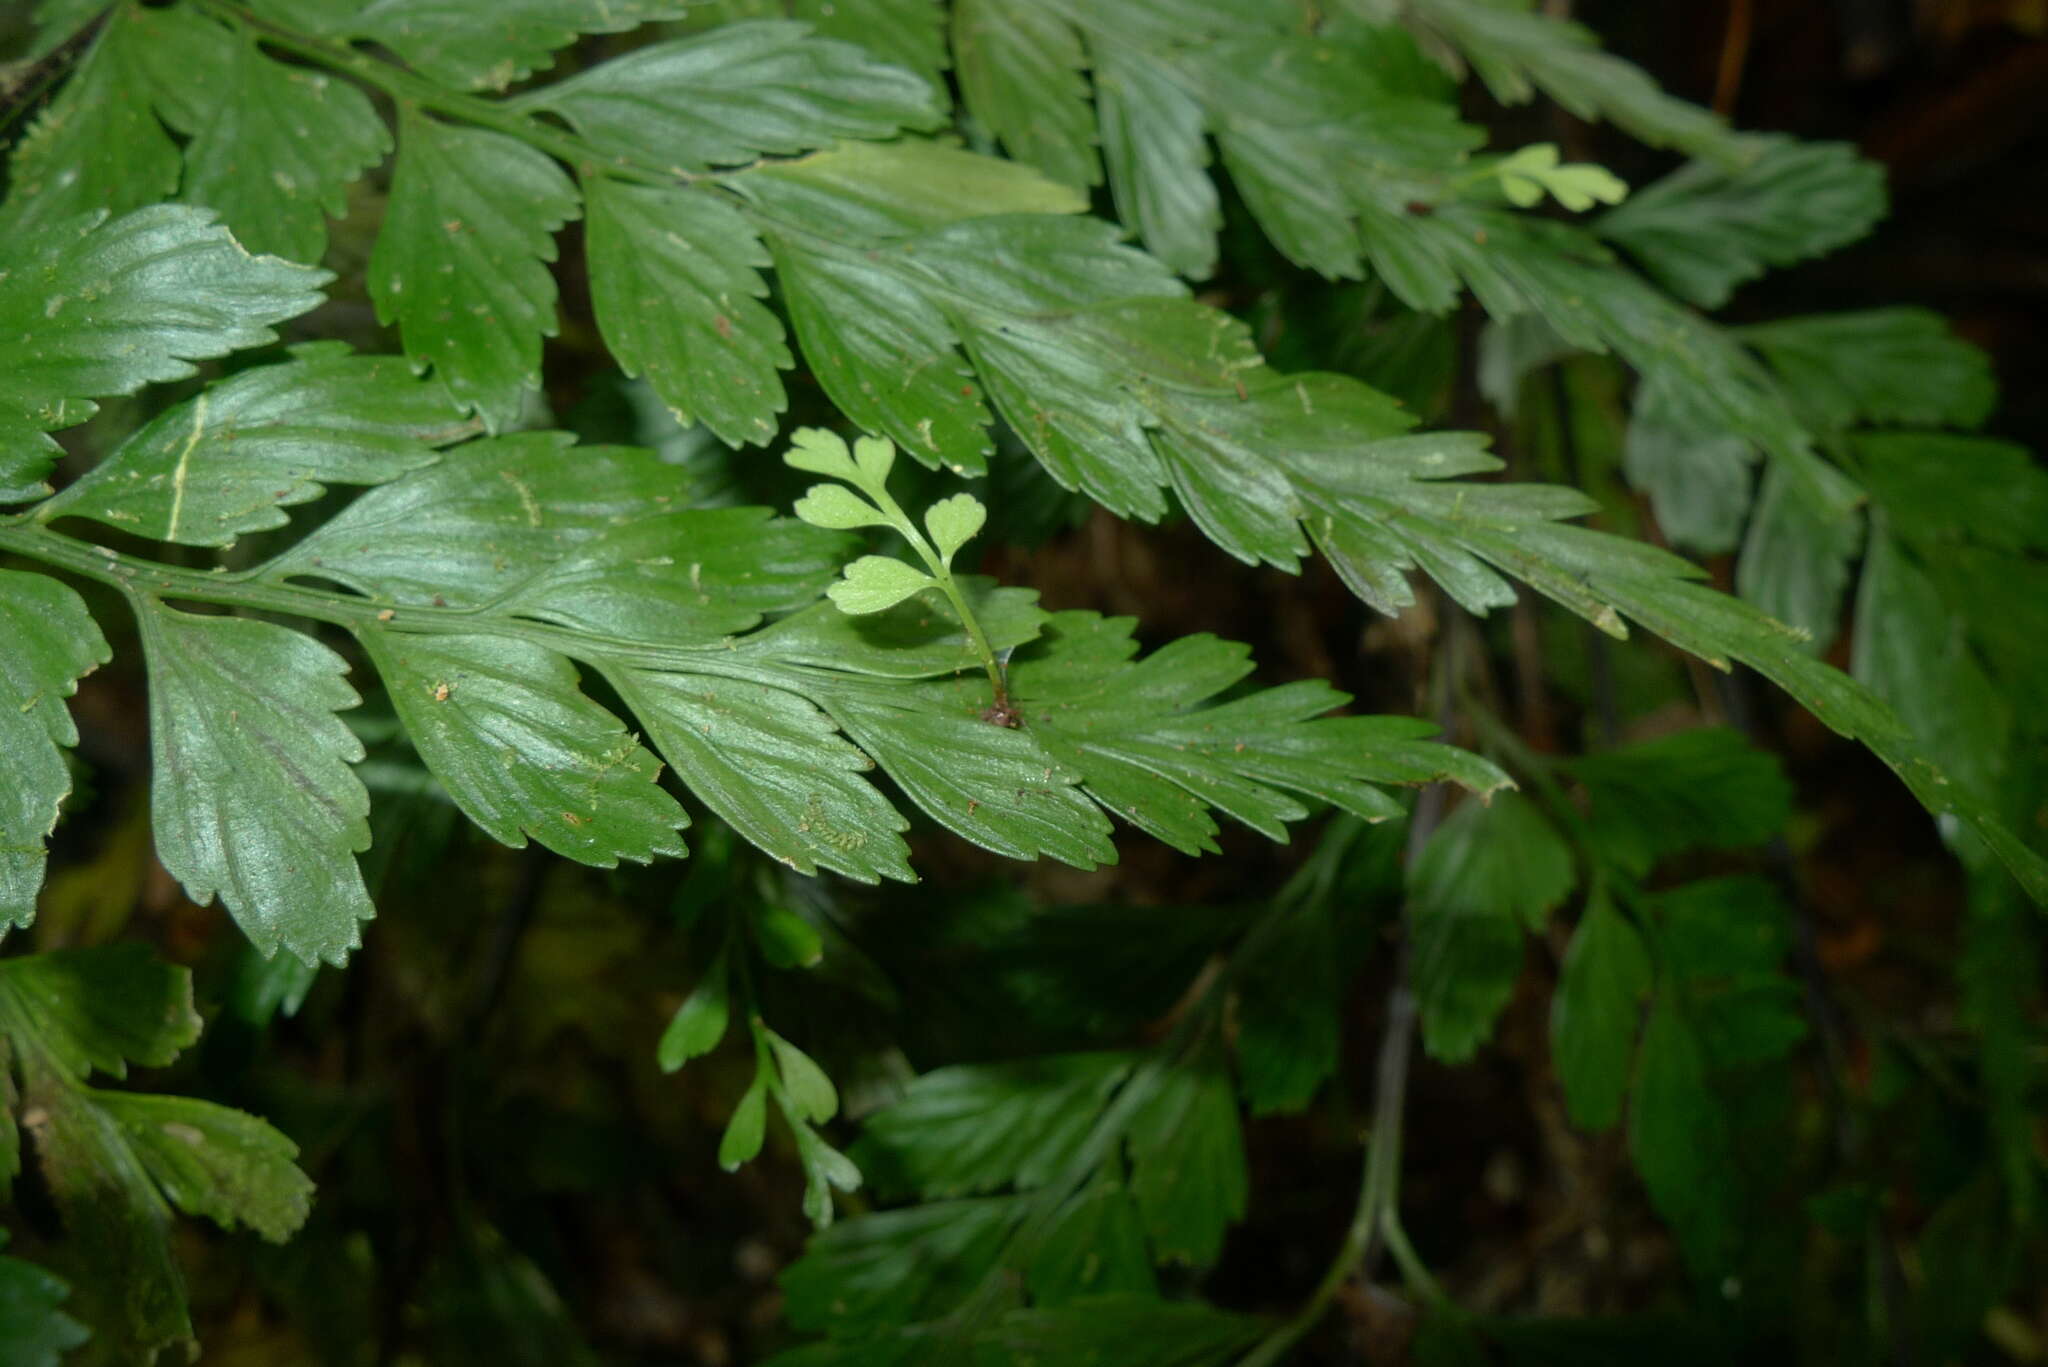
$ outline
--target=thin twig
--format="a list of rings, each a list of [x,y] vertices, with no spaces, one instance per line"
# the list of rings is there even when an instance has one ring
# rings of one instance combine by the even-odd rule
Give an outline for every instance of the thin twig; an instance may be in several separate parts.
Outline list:
[[[1406,982],[1407,955],[1403,950],[1401,978],[1389,997],[1386,1023],[1376,1064],[1374,1114],[1366,1146],[1358,1200],[1340,1248],[1304,1307],[1255,1346],[1240,1362],[1238,1367],[1274,1367],[1320,1322],[1344,1286],[1359,1274],[1370,1275],[1382,1249],[1391,1212],[1398,1195],[1399,1158],[1409,1060],[1412,1054],[1416,1011],[1415,999]]]
[[[1397,1214],[1401,1145],[1407,1084],[1417,1019],[1417,1003],[1408,982],[1409,938],[1404,934],[1375,1066],[1374,1110],[1367,1138],[1358,1198],[1342,1243],[1305,1306],[1256,1345],[1237,1367],[1274,1367],[1322,1320],[1344,1286],[1360,1275],[1371,1277],[1382,1252],[1391,1247],[1409,1282],[1427,1295],[1439,1293],[1399,1228]],[[1439,725],[1449,738],[1458,694],[1455,684],[1459,626],[1448,603],[1438,602],[1439,660],[1431,682],[1437,695]],[[1440,782],[1423,788],[1411,817],[1406,848],[1411,865],[1441,821],[1448,799],[1448,785]]]
[[[1751,0],[1730,0],[1729,15],[1718,65],[1712,108],[1723,117],[1732,116],[1740,88],[1751,43],[1753,13]]]
[[[1409,956],[1404,948],[1400,963],[1401,979],[1389,996],[1386,1022],[1376,1066],[1375,1109],[1369,1139],[1363,1207],[1370,1204],[1371,1220],[1364,1232],[1365,1240],[1353,1272],[1368,1278],[1373,1277],[1386,1242],[1385,1229],[1397,1196],[1405,1096],[1417,1017],[1416,999],[1407,982]]]

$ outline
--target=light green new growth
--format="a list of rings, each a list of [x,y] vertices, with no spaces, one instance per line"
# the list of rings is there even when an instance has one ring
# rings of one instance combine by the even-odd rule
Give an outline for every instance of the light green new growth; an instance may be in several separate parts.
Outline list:
[[[927,572],[888,556],[865,555],[844,566],[842,579],[829,587],[826,595],[847,615],[864,615],[883,611],[926,589],[937,587],[952,605],[987,671],[995,699],[989,719],[1014,726],[1005,673],[951,571],[952,556],[985,525],[987,512],[980,500],[962,492],[940,501],[927,510],[922,533],[885,487],[896,456],[895,445],[885,438],[859,437],[850,450],[842,437],[823,429],[807,428],[796,431],[784,462],[793,468],[845,480],[867,496],[865,500],[840,485],[814,485],[793,507],[797,517],[810,525],[837,530],[886,525],[899,533],[927,567]]]
[[[1504,196],[1517,207],[1528,208],[1537,205],[1546,193],[1571,212],[1585,212],[1598,203],[1617,205],[1627,197],[1628,185],[1603,167],[1592,163],[1560,163],[1558,146],[1549,142],[1529,145],[1490,165],[1486,173],[1498,178]]]

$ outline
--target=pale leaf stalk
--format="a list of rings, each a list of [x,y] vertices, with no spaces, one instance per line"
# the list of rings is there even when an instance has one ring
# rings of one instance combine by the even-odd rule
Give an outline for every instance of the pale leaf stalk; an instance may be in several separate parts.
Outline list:
[[[370,86],[393,99],[507,135],[586,172],[594,170],[635,184],[668,185],[718,177],[636,164],[630,158],[602,153],[580,136],[504,106],[490,98],[453,91],[390,62],[347,47],[310,38],[249,9],[223,0],[192,0],[195,7],[266,44]]]
[[[987,673],[993,692],[993,707],[999,713],[1008,713],[1010,707],[1006,675],[986,635],[958,585],[950,565],[950,557],[942,556],[889,492],[885,482],[862,479],[857,484],[919,557],[955,611]]]
[[[962,622],[990,680],[993,692],[993,705],[998,711],[1007,712],[1010,705],[1006,675],[987,638],[950,571],[948,567],[935,573],[939,585]]]
[[[1384,1026],[1375,1063],[1373,1112],[1367,1134],[1358,1199],[1341,1244],[1303,1309],[1280,1324],[1238,1361],[1235,1367],[1278,1367],[1329,1311],[1346,1284],[1361,1273],[1369,1275],[1382,1247],[1391,1252],[1412,1289],[1432,1299],[1441,1299],[1441,1290],[1409,1243],[1399,1221],[1400,1163],[1407,1083],[1419,1013],[1411,981],[1411,942],[1404,932],[1394,986],[1387,1001]],[[1440,727],[1447,736],[1452,732],[1460,696],[1458,635],[1449,629],[1441,633],[1431,680]],[[1412,813],[1406,843],[1406,863],[1411,867],[1442,820],[1448,798],[1446,786],[1438,782],[1422,789]]]
[[[196,571],[145,560],[12,519],[0,522],[0,549],[114,588],[130,598],[202,603],[307,619],[357,632],[372,629],[427,635],[487,635],[527,641],[560,654],[620,666],[772,681],[773,676],[736,657],[724,645],[667,645],[492,614],[492,606],[438,607],[394,602],[259,580],[263,566],[240,572]]]

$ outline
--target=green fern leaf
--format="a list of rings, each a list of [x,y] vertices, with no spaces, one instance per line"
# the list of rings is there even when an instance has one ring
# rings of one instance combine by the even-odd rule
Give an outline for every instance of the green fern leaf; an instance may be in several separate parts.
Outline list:
[[[59,1309],[70,1294],[70,1287],[34,1264],[0,1254],[0,1342],[7,1342],[21,1367],[59,1367],[65,1353],[89,1340],[90,1331]],[[0,1248],[5,1246],[4,1232],[0,1232]]]
[[[408,110],[400,118],[400,149],[387,216],[371,258],[368,279],[380,322],[399,324],[407,353],[417,365],[429,365],[452,398],[474,410],[493,431],[512,424],[528,391],[538,389],[541,338],[556,331],[555,285],[546,264],[554,259],[553,233],[580,211],[577,192],[553,160],[503,133],[445,124]]]
[[[993,447],[985,432],[991,418],[958,347],[958,337],[942,315],[930,309],[920,291],[883,266],[788,237],[772,234],[769,239],[795,331],[810,369],[833,402],[862,429],[891,438],[901,450],[930,466],[945,462],[957,473],[980,474]]]
[[[1008,1064],[949,1067],[919,1076],[903,1100],[871,1117],[854,1152],[878,1190],[945,1198],[989,1192],[1007,1186],[1026,1192],[1056,1180],[1076,1160],[1109,1099],[1131,1074],[1132,1057],[1114,1052],[1040,1057]],[[1169,1068],[1153,1079],[1123,1129],[1131,1172],[1129,1191],[1156,1260],[1213,1261],[1225,1227],[1242,1214],[1247,1182],[1233,1087],[1225,1074],[1212,1067]]]
[[[93,1327],[100,1346],[137,1361],[151,1360],[165,1348],[193,1337],[183,1277],[171,1249],[173,1213],[126,1140],[87,1089],[32,1073],[23,1080],[22,1099],[37,1106],[41,1119],[36,1152],[38,1170],[55,1208],[73,1233],[71,1256],[93,1276],[79,1281],[76,1309]]]
[[[930,1202],[889,1211],[868,1213],[835,1225],[812,1238],[803,1257],[784,1270],[780,1279],[790,1323],[799,1329],[852,1340],[899,1325],[937,1319],[966,1297],[995,1263],[1009,1228],[1022,1211],[1011,1197],[988,1197]]]
[[[845,566],[843,578],[832,585],[828,592],[834,603],[847,614],[864,615],[885,610],[930,588],[937,588],[938,580],[893,557],[871,555],[860,558]]]
[[[866,0],[856,5],[837,0],[796,0],[788,7],[792,16],[809,24],[824,37],[862,47],[881,60],[917,72],[929,81],[942,102],[946,97],[941,73],[951,64],[945,33],[945,12],[939,0]]]
[[[1025,1269],[1025,1282],[1035,1305],[1047,1308],[1062,1307],[1106,1295],[1157,1296],[1158,1288],[1146,1231],[1136,1202],[1127,1186],[1102,1172],[1060,1210],[1058,1221]]]
[[[1751,138],[1744,142],[1744,164],[1732,168],[1721,161],[1696,161],[1632,195],[1629,202],[1601,216],[1594,230],[1635,257],[1662,285],[1703,308],[1720,308],[1737,285],[1761,276],[1768,267],[1788,265],[1823,254],[1866,235],[1887,208],[1882,170],[1841,143],[1804,143],[1785,138]]]
[[[443,461],[365,495],[268,563],[264,575],[280,584],[301,576],[324,579],[393,605],[476,607],[497,599],[549,564],[613,528],[656,513],[674,503],[675,472],[631,448],[591,447],[569,451],[574,439],[561,433],[530,433],[487,440],[463,447],[460,458]]]
[[[1556,144],[1544,143],[1527,146],[1489,166],[1508,202],[1525,209],[1540,203],[1546,194],[1570,212],[1583,213],[1598,203],[1616,204],[1628,195],[1628,186],[1604,168],[1587,163],[1561,164]]]
[[[1739,156],[1733,137],[1711,112],[1664,94],[1640,68],[1601,50],[1597,38],[1582,25],[1533,13],[1523,5],[1485,0],[1415,0],[1407,7],[1411,22],[1459,51],[1499,101],[1508,104],[1526,103],[1538,89],[1579,118],[1608,120],[1647,143],[1732,162]]]
[[[253,369],[167,410],[128,439],[97,466],[36,509],[39,520],[82,516],[155,541],[204,546],[228,546],[244,533],[285,525],[284,507],[320,497],[327,483],[382,484],[435,461],[434,448],[474,434],[475,428],[435,385],[423,383],[397,358],[354,356],[340,343],[316,343],[297,348],[291,362]]]
[[[149,667],[153,764],[152,808],[158,853],[166,869],[203,905],[217,894],[254,944],[267,956],[285,948],[303,959],[340,963],[359,942],[357,925],[374,914],[353,854],[370,844],[368,795],[349,765],[363,756],[362,746],[334,712],[358,705],[358,695],[343,680],[347,663],[305,634],[249,619],[194,616],[137,596],[134,601]]]
[[[1077,224],[967,221],[865,254],[858,269],[873,282],[860,307],[885,308],[894,294],[904,318],[931,318],[890,287],[898,280],[944,298],[952,335],[964,342],[999,409],[1054,477],[1124,515],[1157,516],[1171,474],[1149,430],[1178,420],[1190,431],[1216,427],[1197,416],[1206,401],[1227,408],[1226,393],[1262,406],[1223,470],[1253,488],[1272,492],[1271,466],[1283,471],[1302,525],[1359,596],[1389,611],[1411,601],[1405,572],[1423,567],[1463,605],[1481,613],[1514,600],[1503,569],[1616,634],[1629,616],[1711,661],[1744,660],[1788,688],[1832,726],[1873,746],[1931,808],[1977,825],[2034,894],[2048,895],[2048,866],[1994,820],[1982,797],[1945,784],[1876,700],[1804,657],[1803,635],[1687,584],[1698,572],[1676,557],[1557,523],[1592,506],[1574,491],[1440,483],[1496,467],[1463,436],[1403,437],[1404,419],[1364,386],[1334,376],[1284,378],[1265,372],[1230,320],[1177,299],[1178,285]],[[1545,316],[1588,344],[1610,344],[1685,396],[1685,410],[1764,450],[1834,524],[1854,505],[1858,491],[1821,459],[1767,372],[1730,337],[1608,264],[1581,239],[1496,216],[1501,241],[1479,255],[1468,237],[1457,261],[1486,261],[1482,296],[1496,312],[1517,313],[1541,300]],[[1286,543],[1272,512],[1239,513],[1183,468],[1192,501],[1209,509],[1205,528],[1246,559],[1275,558]],[[1010,255],[1058,245],[1058,269],[1027,276]],[[1422,220],[1456,237],[1465,227],[1442,212]],[[1290,389],[1304,421],[1278,426]],[[866,381],[880,389],[888,352],[880,352]],[[1310,441],[1295,440],[1318,414]],[[815,344],[798,320],[807,355]]]
[[[193,400],[51,510],[118,511],[95,502],[132,489],[153,530],[174,533],[179,479],[234,512],[237,482],[392,477],[268,563],[231,580],[101,562],[44,529],[0,531],[5,541],[122,585],[141,614],[152,671],[161,857],[197,900],[220,894],[260,947],[338,960],[369,910],[349,854],[364,844],[364,792],[345,766],[360,751],[327,712],[354,704],[332,654],[279,626],[170,611],[153,595],[244,601],[343,625],[364,642],[422,756],[472,818],[508,843],[535,836],[559,851],[599,865],[673,851],[681,812],[653,785],[654,759],[575,689],[572,658],[603,670],[683,775],[752,839],[798,868],[834,867],[859,878],[908,877],[899,817],[860,774],[873,759],[935,820],[985,847],[1020,859],[1049,855],[1084,868],[1114,860],[1108,808],[1191,849],[1213,846],[1212,804],[1275,837],[1309,810],[1296,795],[1384,818],[1400,809],[1374,785],[1451,778],[1490,787],[1498,771],[1420,739],[1427,726],[1384,719],[1319,717],[1345,699],[1320,685],[1298,684],[1210,708],[1201,705],[1250,669],[1242,648],[1199,638],[1130,666],[1129,622],[1103,633],[1086,613],[1063,619],[1044,651],[1022,655],[1013,704],[1032,724],[1005,726],[985,680],[941,679],[1031,641],[1048,623],[1025,594],[954,583],[986,646],[951,613],[901,598],[936,582],[897,561],[859,560],[837,588],[859,587],[862,564],[896,566],[874,618],[857,626],[817,598],[845,557],[840,536],[750,509],[673,509],[672,474],[647,452],[572,449],[545,433],[487,440],[431,466],[415,428],[442,438],[463,426],[428,387],[324,349],[224,385],[218,432],[252,432],[248,442],[211,441],[207,400]],[[332,467],[265,470],[267,398],[292,376],[324,375],[331,402],[308,416]],[[823,442],[801,442],[792,462],[880,489],[894,455],[887,441]],[[977,528],[981,505],[964,494],[932,508],[933,566]],[[266,525],[284,494],[268,489],[238,518]],[[846,1173],[819,1140],[812,1167],[827,1186]],[[348,466],[350,440],[368,443],[369,469]],[[337,583],[361,598],[300,587],[307,579]],[[325,891],[318,899],[294,895],[307,876]]]
[[[442,0],[254,0],[254,7],[288,25],[319,37],[373,42],[390,49],[431,79],[459,88],[502,89],[549,65],[554,52],[584,33],[619,33],[650,21],[688,17],[691,0],[503,0],[486,10]]]
[[[1340,1027],[1341,1001],[1353,964],[1339,937],[1336,914],[1326,897],[1294,910],[1237,975],[1239,1088],[1253,1116],[1303,1110],[1338,1066],[1341,1050]]]
[[[1844,595],[1850,581],[1850,564],[1864,544],[1864,520],[1859,510],[1844,514],[1816,505],[1811,490],[1796,481],[1782,465],[1767,469],[1737,566],[1736,585],[1741,596],[1778,620],[1804,633],[1809,651],[1823,655],[1838,635]]]
[[[297,1150],[285,1136],[255,1117],[210,1103],[179,1097],[103,1090],[81,1085],[93,1070],[123,1077],[129,1064],[164,1067],[200,1035],[189,970],[161,963],[142,945],[122,944],[12,958],[0,966],[0,1056],[11,1063],[0,1089],[17,1094],[34,1137],[38,1177],[64,1222],[66,1258],[81,1271],[78,1309],[94,1326],[97,1343],[140,1361],[193,1334],[181,1274],[171,1248],[171,1207],[207,1217],[229,1229],[244,1224],[276,1242],[295,1232],[307,1215],[313,1185],[293,1163]],[[13,1114],[0,1108],[0,1129],[13,1141]]]
[[[346,206],[344,187],[384,158],[391,145],[390,133],[363,92],[332,77],[285,66],[261,56],[254,43],[215,30],[231,48],[224,87],[212,92],[208,116],[186,149],[182,198],[215,209],[251,251],[270,252],[297,261],[318,262],[326,246],[325,217],[340,217]]]
[[[1450,1063],[1468,1060],[1489,1036],[1521,970],[1525,934],[1541,929],[1546,916],[1568,896],[1577,878],[1571,851],[1533,804],[1514,794],[1501,794],[1488,805],[1467,802],[1445,820],[1421,851],[1409,872],[1412,959],[1410,975],[1417,998],[1424,1043],[1430,1055]]]
[[[1597,1131],[1613,1127],[1621,1118],[1645,995],[1651,986],[1651,964],[1640,934],[1603,891],[1590,898],[1564,958],[1550,1017],[1550,1038],[1558,1076],[1573,1123]]]
[[[1199,280],[1213,274],[1217,254],[1216,235],[1223,221],[1218,195],[1208,171],[1209,157],[1203,106],[1148,54],[1099,42],[1095,46],[1095,88],[1108,181],[1121,219],[1135,229],[1151,252],[1180,275]]]
[[[360,633],[407,732],[426,764],[469,818],[500,842],[520,848],[529,835],[561,855],[599,866],[686,852],[675,832],[688,822],[683,810],[654,782],[661,764],[626,732],[619,720],[578,691],[575,672],[566,659],[526,642],[488,637],[406,636],[387,630],[365,630]]]
[[[964,102],[969,112],[1002,141],[1011,158],[1037,167],[1057,182],[1078,187],[1097,185],[1101,178],[1085,75],[1086,55],[1079,33],[1050,7],[1023,0],[955,0],[952,16],[952,46]]]
[[[496,606],[501,612],[552,622],[577,633],[687,645],[711,645],[758,625],[764,614],[787,612],[814,601],[829,579],[841,540],[758,507],[659,512],[611,529],[512,587]]]
[[[1736,1090],[1755,1091],[1755,1066],[1783,1057],[1805,1033],[1799,989],[1780,969],[1790,942],[1789,914],[1768,883],[1731,877],[1687,885],[1656,898],[1653,941],[1658,964],[1655,999],[1644,1030],[1630,1110],[1629,1149],[1654,1205],[1670,1225],[1697,1276],[1716,1281],[1732,1268],[1744,1230],[1765,1198],[1738,1160],[1734,1131],[1738,1120],[1731,1099]]]
[[[1644,1031],[1629,1124],[1629,1154],[1658,1212],[1671,1224],[1694,1267],[1707,1277],[1724,1269],[1733,1237],[1726,1197],[1733,1160],[1728,1118],[1711,1091],[1704,1047],[1679,1006],[1660,999],[1650,1012]]]
[[[193,362],[273,340],[271,325],[314,307],[325,274],[269,258],[252,258],[203,211],[166,204],[111,219],[97,212],[33,236],[8,235],[0,250],[0,407],[0,502],[22,502],[48,492],[41,480],[58,448],[43,432],[82,423],[95,409],[92,398],[131,393],[147,384],[190,376]]]
[[[234,67],[245,40],[190,4],[163,6],[117,6],[114,20],[128,29],[133,76],[152,101],[158,116],[174,133],[190,140],[220,115],[212,94],[225,88],[235,79]]]
[[[843,485],[820,484],[813,487],[793,505],[792,511],[802,521],[821,528],[847,530],[865,527],[886,527],[892,525],[888,515]]]
[[[1217,1260],[1227,1227],[1243,1217],[1249,1187],[1234,1086],[1213,1059],[1173,1067],[1130,1121],[1125,1140],[1131,1167],[1130,1190],[1156,1259],[1205,1266]]]
[[[1265,32],[1283,27],[1300,16],[1288,10],[1285,0],[1156,0],[1136,0],[1114,5],[1094,5],[1085,0],[1047,0],[1044,8],[1059,15],[1074,26],[1096,36],[1109,38],[1121,43],[1154,48],[1222,37],[1249,27]]]
[[[313,1184],[294,1164],[298,1147],[263,1120],[231,1108],[191,1098],[90,1089],[85,1095],[110,1119],[150,1177],[174,1206],[188,1214],[206,1217],[228,1231],[244,1225],[272,1242],[283,1242],[303,1224],[310,1210]]]
[[[1994,893],[1969,909],[1958,973],[1963,1018],[1978,1034],[1978,1075],[1985,1090],[1990,1129],[2004,1186],[2017,1217],[2025,1219],[2039,1201],[2039,1181],[2032,1144],[2035,1113],[2030,1101],[2032,1028],[2029,1013],[2038,986],[2039,940],[2034,927],[2014,898]]]
[[[1595,838],[1603,858],[1634,876],[1648,873],[1658,859],[1690,849],[1730,849],[1763,844],[1784,827],[1792,813],[1792,788],[1775,756],[1751,747],[1736,732],[1723,728],[1701,728],[1584,757],[1569,764],[1570,773],[1585,787]]]
[[[801,23],[765,21],[727,25],[698,36],[649,46],[512,101],[514,108],[559,114],[606,154],[679,175],[752,161],[763,153],[790,154],[827,146],[843,137],[882,138],[904,129],[929,129],[941,122],[928,82],[902,69],[875,61],[858,47],[816,37]]]
[[[1798,985],[1783,968],[1793,940],[1792,915],[1772,884],[1755,876],[1703,880],[1665,892],[1656,899],[1660,949],[1665,967],[1682,985],[1686,1008],[1698,1028],[1709,1064],[1717,1070],[1741,1069],[1784,1056],[1807,1032]]]
[[[119,215],[168,197],[177,189],[180,176],[179,152],[153,106],[142,20],[130,6],[115,11],[67,85],[28,129],[8,161],[9,191],[0,209],[0,242],[48,246],[62,240],[71,222],[86,214]]]
[[[885,679],[912,680],[972,671],[980,665],[978,654],[955,615],[915,602],[878,615],[853,619],[826,604],[784,618],[733,644],[737,659],[783,666],[810,666]],[[986,579],[955,577],[994,650],[1001,651],[1021,646],[1037,637],[1048,617],[1031,591],[996,586]]]
[[[657,1049],[657,1061],[665,1072],[673,1072],[690,1060],[710,1053],[728,1033],[731,1016],[731,983],[727,951],[721,950],[694,990],[678,1009],[664,1033]]]
[[[1891,308],[1783,319],[1740,329],[1736,335],[1763,356],[1817,430],[1836,431],[1859,424],[1981,427],[1996,402],[1996,386],[1987,355],[1956,337],[1941,316],[1919,309]]]
[[[32,62],[44,58],[81,32],[107,8],[105,0],[37,0],[30,8],[35,34],[21,60]]]
[[[787,401],[778,371],[793,365],[780,321],[760,302],[768,290],[758,271],[770,260],[753,228],[730,204],[691,190],[632,186],[598,178],[586,181],[587,239],[593,310],[613,354],[627,375],[644,376],[681,424],[700,419],[730,445],[770,441]]]
[[[1084,870],[1115,862],[1109,820],[1077,786],[1082,775],[1057,761],[1033,734],[990,724],[980,716],[990,705],[986,683],[973,690],[963,682],[920,686],[915,691],[834,689],[822,697],[823,704],[850,738],[880,764],[926,814],[969,842],[1011,858],[1032,859],[1044,854]]]
[[[970,494],[956,494],[935,503],[925,513],[925,528],[943,564],[950,569],[954,555],[983,528],[987,519],[987,508]]]
[[[876,763],[838,733],[831,718],[809,699],[779,688],[744,680],[703,678],[651,670],[611,669],[606,674],[681,779],[710,809],[752,843],[802,874],[828,868],[867,883],[884,878],[914,882],[902,833],[909,824],[865,776]]]
[[[1944,550],[1970,545],[2008,554],[2048,548],[2048,478],[2027,449],[2005,442],[1935,433],[1865,433],[1852,438],[1852,451],[1873,498],[1900,533],[1933,560]]]
[[[76,745],[78,733],[63,700],[75,690],[77,680],[111,657],[109,649],[83,603],[72,590],[45,576],[0,570],[0,636],[10,644],[0,659],[0,765],[10,777],[0,800],[0,926],[26,926],[32,921],[45,863],[44,842],[57,823],[61,803],[71,791],[71,777],[60,748]]]
[[[1672,545],[1707,554],[1725,553],[1738,547],[1754,500],[1756,450],[1752,443],[1726,430],[1711,413],[1698,412],[1698,390],[1664,367],[1647,372],[1637,390],[1628,425],[1623,467],[1630,485],[1648,495],[1659,526]]]
[[[1936,582],[1886,525],[1875,528],[1864,558],[1856,602],[1857,630],[1851,661],[1853,675],[1894,707],[1942,764],[1980,791],[1995,792],[2011,763],[2012,714],[2006,703]]]
[[[203,1024],[193,1004],[190,971],[163,962],[141,944],[130,942],[79,950],[65,950],[11,958],[0,969],[0,1031],[12,1037],[34,1037],[42,1059],[67,1080],[81,1081],[94,1071],[124,1079],[130,1064],[162,1069],[199,1038]]]
[[[1279,36],[1222,43],[1199,53],[1195,76],[1217,133],[1224,164],[1243,187],[1246,202],[1276,247],[1292,260],[1332,277],[1356,277],[1362,273],[1362,251],[1388,285],[1417,308],[1444,308],[1455,278],[1442,263],[1425,264],[1410,243],[1434,225],[1408,225],[1407,202],[1438,198],[1434,182],[1478,145],[1483,137],[1442,101],[1414,96],[1389,84],[1381,54],[1367,44]]]
[[[907,137],[886,143],[849,142],[799,158],[761,163],[729,176],[724,183],[749,201],[772,211],[776,218],[824,236],[889,238],[990,214],[1072,214],[1086,211],[1086,197],[1025,165],[964,151],[946,142]]]
[[[1186,302],[1178,282],[1150,259],[1115,245],[1107,224],[1071,219],[1004,220],[971,220],[918,239],[884,261],[928,290],[936,286],[953,294],[955,325],[998,410],[1063,486],[1082,489],[1113,511],[1153,518],[1162,513],[1166,472],[1147,438],[1146,384],[1198,390],[1229,388],[1235,372],[1254,363],[1248,337],[1225,317]],[[1025,264],[1050,257],[1052,269]]]
[[[1130,1073],[1131,1057],[1121,1053],[1086,1053],[1043,1057],[1002,1064],[953,1066],[923,1073],[911,1085],[903,1100],[875,1114],[866,1124],[854,1157],[880,1194],[909,1194],[939,1199],[990,1192],[1009,1186],[1027,1190],[1052,1181],[1076,1154],[1108,1098]]]
[[[1522,282],[1519,306],[1541,313],[1565,337],[1596,349],[1610,349],[1669,394],[1666,419],[1692,431],[1696,443],[1707,431],[1744,440],[1790,471],[1805,488],[1814,506],[1838,518],[1860,499],[1853,482],[1814,453],[1812,435],[1800,421],[1784,391],[1730,333],[1710,323],[1640,279],[1603,261],[1590,240],[1559,228],[1545,234],[1533,234],[1526,225],[1504,219],[1493,226],[1504,255]],[[1502,312],[1473,281],[1489,311]]]
[[[1284,824],[1307,814],[1292,794],[1333,804],[1375,821],[1398,813],[1399,806],[1373,783],[1418,783],[1444,776],[1483,792],[1507,783],[1492,765],[1419,739],[1435,732],[1431,724],[1408,719],[1323,716],[1349,699],[1320,681],[1284,685],[1219,704],[1204,705],[1250,672],[1247,649],[1206,635],[1182,639],[1136,663],[1131,621],[1071,611],[1053,616],[1040,642],[1017,654],[1011,669],[1012,692],[1032,731],[1059,761],[1079,774],[1089,794],[1110,811],[1188,853],[1216,849],[1210,805],[1272,838],[1285,838]]]

